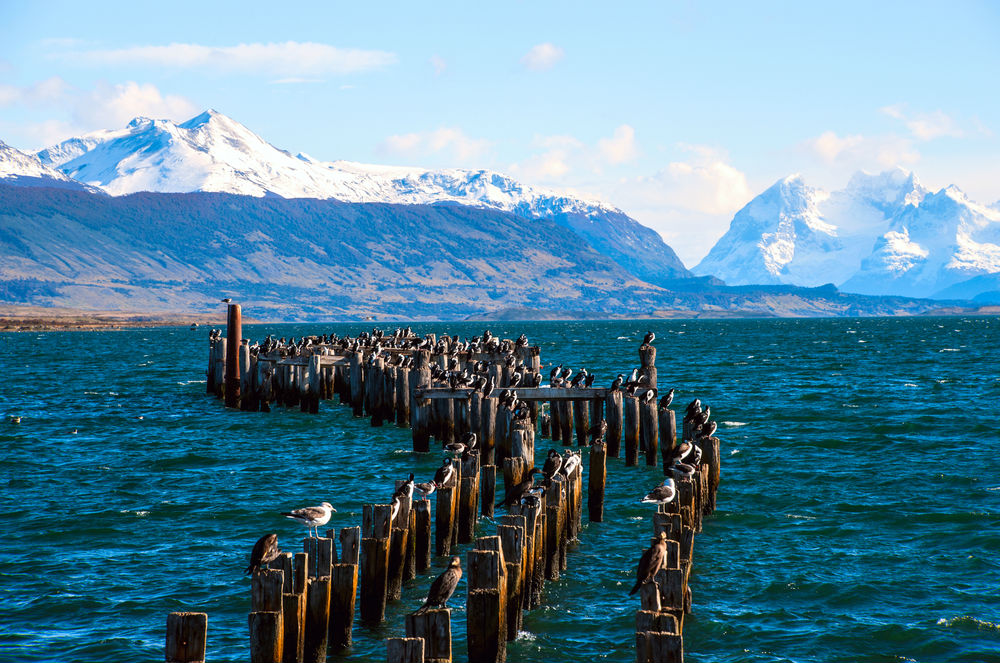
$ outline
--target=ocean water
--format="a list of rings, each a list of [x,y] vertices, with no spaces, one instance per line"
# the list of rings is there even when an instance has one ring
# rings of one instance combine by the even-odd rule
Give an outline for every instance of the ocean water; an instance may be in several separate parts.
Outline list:
[[[876,319],[538,323],[492,324],[493,333],[512,337],[523,331],[542,348],[542,360],[596,371],[600,385],[637,364],[637,348],[647,328],[656,331],[660,388],[676,387],[678,408],[697,396],[711,406],[723,447],[718,510],[696,538],[692,585],[694,608],[685,625],[686,660],[705,661],[1000,662],[1000,319],[994,318]],[[358,525],[363,502],[385,500],[396,477],[429,478],[441,456],[412,454],[409,431],[352,418],[348,408],[323,401],[318,416],[278,408],[270,413],[230,412],[204,393],[207,328],[0,334],[4,376],[0,394],[0,414],[23,416],[20,426],[0,420],[0,661],[162,661],[165,618],[170,611],[195,610],[209,613],[208,656],[211,661],[248,661],[249,582],[242,573],[255,538],[275,530],[285,550],[300,550],[303,529],[278,512],[327,500],[339,509],[330,526]],[[509,646],[510,661],[633,661],[636,597],[627,596],[636,562],[651,532],[651,512],[636,499],[661,479],[656,468],[626,468],[620,460],[609,460],[605,523],[585,524],[561,581],[546,584],[543,606],[526,614],[523,636]],[[330,658],[347,661],[384,661],[384,638],[403,634],[403,614],[417,607],[443,561],[408,585],[380,628],[355,627],[353,649]],[[360,331],[360,325],[246,326],[244,336]],[[455,660],[465,660],[464,580],[452,602]],[[483,324],[415,325],[417,332],[480,334]]]

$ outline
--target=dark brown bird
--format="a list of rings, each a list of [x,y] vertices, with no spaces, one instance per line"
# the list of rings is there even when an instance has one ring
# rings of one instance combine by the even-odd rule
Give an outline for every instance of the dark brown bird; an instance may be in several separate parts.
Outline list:
[[[277,557],[280,552],[278,545],[278,538],[276,533],[270,533],[259,538],[252,549],[250,559],[250,563],[245,572],[248,575],[258,572],[263,566],[269,563]]]
[[[639,561],[637,569],[637,580],[634,586],[629,593],[630,596],[635,594],[643,584],[652,580],[659,571],[666,564],[666,542],[667,538],[665,532],[661,532],[651,540],[651,546],[645,550]]]
[[[545,477],[550,478],[558,472],[562,465],[562,456],[554,449],[550,449],[542,470]]]
[[[588,434],[591,439],[591,443],[599,441],[603,441],[603,439],[606,434],[608,426],[606,420],[602,419],[588,429]]]
[[[447,602],[453,594],[462,575],[461,562],[460,557],[454,556],[446,570],[432,582],[427,598],[422,606],[416,612],[421,613],[432,607],[446,607]]]
[[[519,503],[522,497],[530,491],[534,484],[534,475],[542,472],[537,468],[530,468],[527,478],[516,484],[508,490],[504,499],[495,506],[499,507]]]

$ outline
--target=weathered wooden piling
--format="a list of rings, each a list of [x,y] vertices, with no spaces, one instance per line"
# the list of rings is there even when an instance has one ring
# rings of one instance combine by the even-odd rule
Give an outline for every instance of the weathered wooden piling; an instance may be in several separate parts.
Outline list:
[[[533,423],[529,420],[513,421],[510,430],[510,440],[509,455],[512,457],[518,457],[522,458],[527,468],[533,467],[535,454],[534,443],[535,434]]]
[[[524,515],[512,515],[501,516],[498,522],[497,533],[501,543],[507,572],[506,593],[506,606],[507,640],[514,641],[523,624],[525,577],[527,570],[526,519]]]
[[[506,496],[512,487],[520,483],[526,478],[525,473],[531,469],[527,467],[524,459],[519,456],[504,459],[503,463],[504,495]]]
[[[588,477],[588,518],[590,522],[603,522],[604,505],[606,478],[606,466],[607,448],[605,442],[595,441],[590,447]]]
[[[715,437],[703,437],[698,440],[698,444],[702,451],[702,464],[708,468],[708,487],[704,511],[705,515],[713,513],[716,507],[716,496],[718,487],[720,480],[720,468],[721,464],[720,455],[720,440]]]
[[[454,474],[450,482],[444,486],[439,486],[436,492],[435,527],[434,535],[435,543],[435,555],[440,556],[448,556],[451,551],[453,538],[455,535],[457,494],[459,490],[461,465],[453,462]]]
[[[401,596],[403,577],[405,572],[406,556],[409,540],[409,528],[411,504],[411,499],[401,494],[398,498],[400,505],[395,518],[392,523],[387,576],[387,599],[392,600],[398,600]]]
[[[166,663],[204,663],[207,639],[207,613],[193,612],[174,612],[167,615],[165,646]]]
[[[581,399],[573,401],[574,426],[576,433],[577,446],[583,447],[589,443],[588,435],[588,431],[590,427],[590,401]]]
[[[560,401],[560,437],[561,441],[564,446],[571,446],[574,444],[573,437],[574,408],[574,402],[569,400]]]
[[[415,521],[415,540],[414,550],[416,571],[421,572],[429,568],[431,564],[431,516],[430,501],[425,498],[415,502],[413,506]]]
[[[425,641],[421,638],[389,638],[386,640],[387,656],[387,663],[424,663],[425,659],[424,651],[425,647]]]
[[[361,351],[355,351],[349,355],[350,365],[349,373],[350,383],[350,399],[353,415],[356,417],[362,417],[364,413],[365,387],[364,382],[363,355]]]
[[[616,458],[620,456],[620,450],[624,426],[623,413],[623,393],[619,390],[614,390],[607,394],[605,403],[606,407],[606,411],[605,420],[608,427],[606,435],[607,451],[608,456]]]
[[[424,653],[424,663],[451,663],[452,657],[451,618],[451,610],[446,608],[437,608],[408,614],[405,619],[406,637],[422,638],[425,642]]]
[[[634,396],[625,395],[623,399],[623,434],[625,449],[625,466],[636,466],[638,463],[638,458],[640,435],[639,427],[640,427],[639,399]]]
[[[366,504],[363,508],[363,517],[359,572],[360,578],[360,612],[362,621],[368,623],[384,622],[388,583],[388,562],[391,533],[391,504],[376,505]]]
[[[501,551],[472,550],[468,553],[467,574],[468,592],[466,608],[468,659],[480,663],[499,663],[506,660],[506,641],[505,580],[504,576],[506,571]]]
[[[496,477],[496,465],[483,465],[480,472],[481,514],[486,517],[492,517],[494,513]]]
[[[666,408],[658,410],[658,424],[659,440],[662,459],[662,467],[665,475],[669,472],[671,457],[676,444],[677,433],[675,412],[671,409]]]
[[[562,568],[561,551],[563,532],[565,527],[564,512],[565,493],[562,484],[561,477],[556,475],[545,493],[546,503],[545,546],[545,579],[550,580],[558,580]]]
[[[248,623],[250,638],[250,663],[281,663],[283,650],[283,640],[282,611],[256,611],[250,613],[248,617]]]
[[[658,424],[657,403],[655,398],[647,403],[644,398],[640,402],[640,427],[641,445],[644,452],[647,466],[655,466],[658,461],[657,457],[659,430]]]
[[[303,659],[305,663],[325,663],[327,653],[330,611],[331,584],[330,576],[318,578],[310,578],[306,590],[306,610],[304,630]]]
[[[242,334],[241,315],[241,308],[239,304],[229,304],[226,337],[225,374],[225,403],[227,407],[238,408],[240,403],[240,372],[239,359]]]
[[[475,527],[478,515],[479,483],[479,453],[475,450],[466,454],[461,461],[461,475],[458,511],[458,543],[469,543],[473,541],[475,534]]]
[[[496,465],[495,445],[496,443],[497,398],[491,397],[482,399],[481,405],[480,420],[479,444],[481,453],[481,463],[485,465]]]

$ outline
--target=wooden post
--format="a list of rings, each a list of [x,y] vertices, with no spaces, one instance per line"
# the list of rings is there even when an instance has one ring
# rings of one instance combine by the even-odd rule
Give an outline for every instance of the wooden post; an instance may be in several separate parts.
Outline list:
[[[546,492],[545,555],[545,579],[550,580],[558,580],[561,568],[561,543],[564,525],[563,515],[564,509],[563,503],[565,498],[561,480],[557,481],[560,477],[556,475]]]
[[[468,553],[468,568],[467,627],[468,659],[477,663],[502,663],[506,657],[506,631],[504,623],[505,613],[502,584],[505,571],[501,552],[473,550]]]
[[[282,611],[257,611],[249,613],[248,622],[250,637],[250,663],[281,663],[284,645],[283,638]]]
[[[253,400],[252,381],[253,374],[251,370],[251,359],[248,339],[242,339],[239,351],[240,402],[239,406],[241,410],[248,411],[251,409],[251,401]]]
[[[506,595],[507,612],[506,616],[507,628],[507,640],[514,641],[523,624],[523,600],[524,572],[526,568],[526,556],[525,517],[521,515],[509,515],[501,517],[497,530],[503,551],[507,574]]]
[[[396,370],[395,401],[396,407],[396,423],[397,427],[405,428],[410,426],[410,380],[409,376],[410,372],[409,368],[399,366]]]
[[[352,628],[355,612],[355,606],[358,583],[358,565],[353,563],[334,564],[332,568],[331,585],[330,613],[328,635],[328,647],[335,651],[350,647],[352,642]]]
[[[648,403],[644,402],[640,402],[640,432],[642,439],[642,446],[645,452],[647,466],[655,466],[657,463],[657,452],[659,432],[658,433],[658,426],[657,403],[655,399]]]
[[[709,437],[699,439],[699,445],[702,449],[703,453],[703,465],[708,467],[708,487],[705,506],[705,513],[709,514],[713,513],[716,507],[716,496],[718,487],[720,480],[720,468],[721,464],[720,455],[720,440],[715,437]]]
[[[357,526],[341,528],[339,536],[341,544],[341,549],[340,562],[346,564],[359,564],[360,552],[361,528]]]
[[[413,507],[415,515],[415,565],[418,572],[424,571],[430,567],[431,561],[431,516],[430,501],[425,498],[416,502]]]
[[[306,593],[285,592],[282,596],[283,648],[281,659],[283,663],[301,663],[304,656],[306,609],[307,610]]]
[[[514,422],[510,430],[510,455],[513,457],[519,457],[523,459],[526,467],[529,468],[534,467],[534,428],[530,421],[519,421]]]
[[[559,401],[554,400],[549,402],[551,438],[552,442],[558,442],[562,437],[561,414],[561,407]]]
[[[683,663],[683,652],[681,635],[670,633],[650,631],[646,632],[636,632],[637,662],[642,663]]]
[[[354,417],[359,417],[363,416],[364,412],[365,388],[364,383],[364,368],[363,355],[360,350],[350,354],[350,365],[349,370],[351,401],[352,410]]]
[[[606,477],[606,458],[607,454],[605,442],[596,442],[590,446],[588,481],[588,516],[590,522],[602,522],[603,518]]]
[[[239,359],[242,333],[241,318],[241,308],[239,304],[229,304],[226,337],[225,384],[225,403],[227,407],[239,407],[240,395],[240,372]]]
[[[215,372],[216,370],[216,346],[218,342],[214,335],[214,329],[212,334],[210,332],[209,343],[208,361],[206,375],[206,395],[214,395],[214,386],[216,378]]]
[[[417,452],[428,452],[431,432],[431,401],[424,399],[418,399],[414,397],[411,407],[411,422],[413,441],[413,450]],[[429,351],[421,350],[415,354],[415,369],[412,374],[418,388],[430,388],[432,383]]]
[[[327,652],[331,587],[330,577],[309,579],[306,595],[306,613],[304,633],[303,659],[305,663],[325,663]]]
[[[323,370],[321,362],[321,358],[319,354],[314,354],[309,358],[308,375],[308,412],[314,414],[318,413],[319,406],[319,402],[323,388],[322,381],[322,376]]]
[[[658,378],[656,366],[656,348],[650,345],[646,344],[639,348],[640,368],[640,373],[647,376],[649,386],[653,388],[657,388],[658,382]]]
[[[459,483],[458,475],[460,470],[457,466],[454,477],[448,485],[440,487],[436,490],[435,537],[435,552],[437,556],[448,556],[451,550],[455,517],[456,493]]]
[[[503,462],[504,493],[505,497],[512,487],[523,481],[526,477],[524,475],[527,469],[531,469],[526,467],[524,460],[520,457],[506,458]]]
[[[616,458],[620,456],[620,447],[622,439],[623,427],[623,396],[621,390],[609,392],[606,398],[606,414],[605,418],[608,428],[606,435],[607,447],[607,454],[612,457]]]
[[[309,571],[309,577],[321,577],[330,575],[330,567],[334,561],[335,555],[334,547],[332,539],[323,537],[318,538],[314,537],[309,537],[303,540],[303,548],[304,552],[308,553]]]
[[[494,513],[495,497],[496,465],[482,465],[481,470],[480,486],[481,488],[481,514],[486,517],[493,517]]]
[[[390,548],[388,564],[387,599],[396,601],[400,598],[406,559],[406,552],[409,541],[409,516],[412,502],[404,496],[400,496],[401,503],[395,519],[392,524]]]
[[[274,611],[280,612],[282,607],[283,579],[284,575],[281,570],[265,568],[253,574],[251,581],[251,611],[269,612]]]
[[[424,655],[425,643],[422,638],[388,638],[386,641],[388,663],[424,663],[425,659]]]
[[[371,426],[376,427],[383,425],[385,412],[384,401],[384,358],[376,357],[374,363],[367,363],[368,372],[366,374],[366,402],[368,411],[371,416]]]
[[[478,513],[477,502],[479,495],[479,451],[471,451],[462,460],[461,477],[458,514],[458,543],[469,543],[473,541],[475,533],[475,527]]]
[[[361,620],[368,623],[384,622],[388,582],[388,562],[391,533],[391,505],[374,505],[366,504],[363,508],[363,520],[359,572],[360,578]]]
[[[166,642],[165,647],[166,663],[204,663],[207,637],[207,613],[187,612],[174,612],[167,615],[166,630]]]
[[[636,397],[626,395],[623,400],[623,434],[625,446],[625,466],[636,466],[638,461],[639,439],[639,401]]]
[[[383,412],[383,419],[392,424],[396,422],[396,400],[397,368],[386,362],[381,373],[382,379],[382,393],[381,404]]]
[[[451,610],[446,608],[427,609],[420,613],[409,613],[405,619],[406,636],[421,638],[425,641],[424,658],[425,663],[451,663],[452,657],[451,622]]]
[[[560,438],[564,446],[573,446],[574,401],[565,400],[559,402],[560,406],[560,427],[561,431]]]
[[[589,413],[590,405],[589,400],[573,400],[574,424],[576,431],[577,445],[581,447],[587,446],[589,442],[587,433],[590,427],[590,417]]]
[[[480,430],[479,437],[481,452],[481,462],[485,465],[495,465],[495,455],[497,407],[497,398],[491,397],[482,399],[480,418]]]
[[[671,454],[676,445],[676,432],[677,434],[675,413],[672,409],[666,408],[658,412],[658,428],[663,470],[665,475],[669,472]]]
[[[293,593],[304,593],[307,589],[309,574],[309,554],[305,552],[301,552],[294,555],[294,572]]]

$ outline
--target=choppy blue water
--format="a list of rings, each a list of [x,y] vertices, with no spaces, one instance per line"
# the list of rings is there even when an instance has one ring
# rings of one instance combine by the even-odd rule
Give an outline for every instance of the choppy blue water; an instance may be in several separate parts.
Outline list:
[[[525,332],[542,347],[542,359],[595,370],[601,384],[637,363],[636,349],[645,330],[656,330],[661,388],[674,386],[681,406],[696,396],[711,405],[722,442],[723,465],[717,512],[695,539],[694,611],[684,627],[687,660],[711,662],[760,661],[1000,661],[1000,318],[499,323],[491,329],[504,336]],[[324,401],[319,416],[278,409],[269,414],[228,411],[203,393],[208,331],[199,329],[0,334],[4,373],[0,413],[22,415],[20,426],[0,421],[0,659],[24,661],[162,661],[165,617],[170,611],[195,610],[209,613],[208,657],[213,661],[248,661],[249,583],[242,574],[250,546],[262,532],[277,531],[285,550],[298,550],[303,529],[277,512],[327,499],[340,509],[331,526],[358,525],[363,501],[384,500],[393,480],[413,471],[426,480],[440,459],[411,453],[409,431],[353,419],[348,408]],[[660,479],[655,468],[631,468],[610,460],[605,524],[586,524],[562,580],[546,585],[545,606],[526,614],[524,635],[508,649],[511,661],[634,660],[635,597],[626,596],[635,563],[651,531],[650,512],[635,499]],[[403,615],[418,605],[437,567],[407,586],[380,629],[355,628],[355,646],[337,660],[384,661],[383,637],[403,634]],[[246,327],[244,335],[358,332],[362,326],[332,325]],[[464,660],[464,581],[453,602],[456,660]],[[481,333],[482,324],[418,325],[417,332]]]

